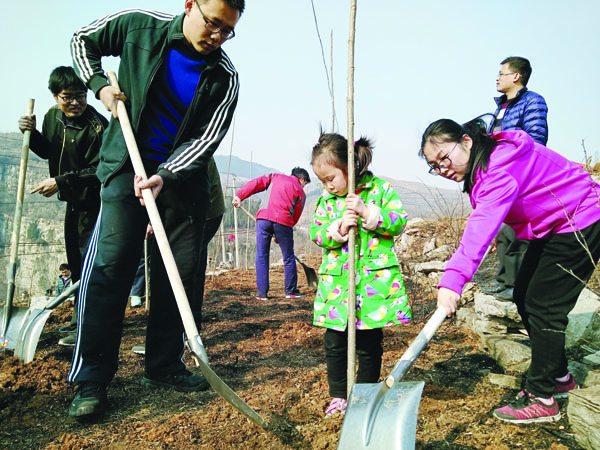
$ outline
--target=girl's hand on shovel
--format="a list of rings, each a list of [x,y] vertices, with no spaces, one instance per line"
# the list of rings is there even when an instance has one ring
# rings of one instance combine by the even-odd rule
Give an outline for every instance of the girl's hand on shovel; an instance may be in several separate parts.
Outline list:
[[[438,299],[437,304],[438,308],[444,308],[448,316],[449,317],[453,315],[456,311],[460,302],[460,295],[457,293],[449,289],[441,287],[438,291]]]
[[[99,90],[99,98],[106,108],[107,110],[112,112],[112,115],[115,119],[118,118],[117,108],[117,104],[119,100],[125,102],[126,98],[125,94],[118,89],[112,86],[108,85]]]
[[[142,190],[147,189],[151,189],[154,198],[156,199],[161,190],[163,186],[163,178],[156,174],[151,177],[148,180],[144,181],[141,176],[137,175],[134,176],[134,188],[135,194],[140,200],[141,205],[145,206],[145,203],[143,199]]]

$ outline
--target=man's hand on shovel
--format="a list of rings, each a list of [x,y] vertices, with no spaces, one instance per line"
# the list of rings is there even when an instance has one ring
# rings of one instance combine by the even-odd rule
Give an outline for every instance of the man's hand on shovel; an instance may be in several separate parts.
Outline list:
[[[140,199],[141,206],[146,206],[143,199],[142,190],[147,189],[151,189],[154,198],[156,199],[161,190],[163,186],[163,180],[161,176],[155,174],[145,181],[141,176],[135,174],[134,180],[134,184],[135,196]]]
[[[116,119],[118,118],[118,101],[120,100],[125,103],[126,99],[127,99],[124,93],[117,88],[111,85],[107,85],[99,91],[99,98],[106,108],[107,110],[112,112],[112,116]]]

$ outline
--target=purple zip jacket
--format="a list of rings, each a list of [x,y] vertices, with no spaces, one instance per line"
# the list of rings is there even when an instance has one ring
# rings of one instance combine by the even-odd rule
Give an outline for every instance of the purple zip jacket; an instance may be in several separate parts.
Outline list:
[[[499,142],[491,154],[487,171],[478,170],[470,196],[473,211],[468,220],[459,247],[447,264],[443,275],[438,286],[450,289],[460,294],[465,284],[470,281],[486,251],[503,223],[512,227],[518,239],[530,240],[547,238],[552,235],[582,230],[600,220],[600,187],[582,167],[533,140],[527,133],[521,130],[499,132],[491,136]]]

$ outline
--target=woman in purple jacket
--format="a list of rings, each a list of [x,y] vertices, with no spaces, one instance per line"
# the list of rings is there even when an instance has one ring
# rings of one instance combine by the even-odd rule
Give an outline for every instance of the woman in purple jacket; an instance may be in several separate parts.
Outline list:
[[[560,412],[555,398],[564,396],[577,385],[568,371],[564,347],[568,316],[600,257],[600,187],[583,168],[533,140],[526,132],[517,130],[487,135],[484,121],[478,118],[462,125],[448,119],[441,119],[429,125],[422,137],[420,155],[425,158],[430,168],[429,172],[464,184],[464,191],[469,195],[473,210],[467,222],[459,247],[447,264],[438,287],[438,306],[445,308],[449,315],[454,314],[459,304],[463,287],[472,277],[502,223],[513,227],[517,238],[531,241],[515,284],[514,299],[531,340],[532,358],[525,389],[519,393],[515,402],[493,411],[496,418],[514,423],[524,423],[560,420]]]

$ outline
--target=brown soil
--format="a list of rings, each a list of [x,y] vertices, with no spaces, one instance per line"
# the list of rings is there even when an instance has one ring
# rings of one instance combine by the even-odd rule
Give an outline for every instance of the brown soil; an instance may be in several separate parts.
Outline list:
[[[143,357],[132,352],[131,347],[144,341],[146,314],[144,309],[127,309],[121,348],[121,365],[108,390],[110,409],[96,421],[79,422],[66,416],[73,393],[66,381],[72,350],[56,345],[61,335],[57,329],[70,318],[69,308],[60,308],[52,314],[41,337],[35,360],[25,366],[8,351],[0,352],[0,448],[13,449],[315,449],[336,449],[342,423],[342,417],[324,419],[323,413],[329,400],[322,338],[323,330],[312,325],[312,301],[315,295],[303,286],[306,298],[287,301],[283,296],[261,301],[254,300],[254,271],[231,271],[207,281],[207,298],[205,302],[205,323],[202,336],[213,370],[269,424],[269,430],[264,432],[211,390],[189,394],[165,390],[147,390],[140,386],[143,370]],[[515,426],[495,420],[490,412],[513,398],[517,391],[488,384],[487,372],[501,372],[495,361],[479,350],[476,336],[459,328],[452,319],[445,322],[404,380],[422,380],[426,383],[419,410],[416,449],[527,449],[580,450],[571,436],[564,400],[561,404],[563,419],[554,424]],[[414,323],[385,330],[383,375],[387,374],[422,327],[435,306],[431,291],[419,285],[407,273],[405,280],[413,307]],[[282,268],[271,268],[272,295],[282,295],[283,276]],[[320,263],[315,255],[306,262],[314,268]],[[300,281],[305,284],[304,274],[299,272]]]

